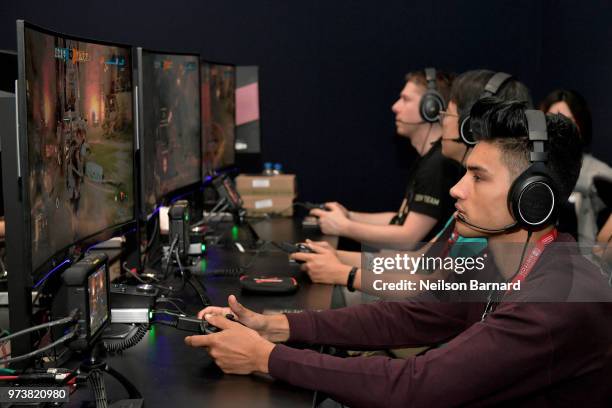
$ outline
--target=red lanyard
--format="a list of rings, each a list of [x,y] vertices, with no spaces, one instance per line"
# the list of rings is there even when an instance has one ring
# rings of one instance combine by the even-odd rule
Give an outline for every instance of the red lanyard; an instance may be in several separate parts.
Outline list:
[[[537,241],[536,246],[521,265],[518,272],[511,282],[512,283],[523,281],[530,273],[533,269],[537,261],[543,252],[546,246],[556,240],[558,233],[555,227],[551,231],[543,236]],[[480,321],[484,321],[488,314],[494,310],[494,303],[497,303],[492,296],[493,292],[491,292]],[[506,294],[510,292],[512,289],[507,289]]]
[[[440,254],[440,257],[443,258],[447,257],[453,245],[455,244],[459,237],[456,227],[453,230],[453,231],[447,240],[446,246],[445,246],[443,250]]]
[[[536,246],[531,252],[522,264],[518,272],[513,279],[511,283],[513,284],[517,282],[523,281],[530,273],[533,269],[537,261],[547,245],[551,243],[557,239],[558,233],[555,227],[551,231],[543,236],[537,241]]]

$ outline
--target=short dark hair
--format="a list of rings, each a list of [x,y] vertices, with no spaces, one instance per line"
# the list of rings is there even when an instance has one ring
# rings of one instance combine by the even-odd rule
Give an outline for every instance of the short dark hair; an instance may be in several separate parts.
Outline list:
[[[480,100],[474,105],[471,111],[472,130],[477,141],[485,141],[497,145],[502,152],[502,160],[509,169],[512,175],[516,177],[529,166],[529,154],[532,148],[528,138],[527,119],[525,113],[526,103],[517,101],[505,101],[495,97],[488,97]],[[571,120],[562,115],[546,115],[546,121],[548,140],[546,147],[548,154],[547,168],[559,192],[559,198],[562,203],[566,201],[574,188],[580,172],[582,159],[580,135],[576,126]]]
[[[458,113],[462,116],[469,114],[471,108],[482,96],[484,89],[488,82],[496,72],[490,70],[480,69],[465,72],[458,76],[453,83],[451,91],[450,101],[454,102],[457,106]],[[513,77],[506,81],[497,92],[495,96],[501,99],[506,100],[524,101],[528,107],[532,107],[532,101],[528,87]]]
[[[436,69],[436,88],[439,93],[443,97],[445,104],[448,104],[451,91],[451,87],[456,76],[455,74],[442,70]],[[413,71],[406,74],[405,79],[406,82],[413,82],[417,84],[422,86],[427,87],[427,81],[424,69],[423,70]]]
[[[548,94],[540,104],[540,109],[547,113],[552,105],[558,102],[565,102],[568,106],[574,118],[582,139],[583,147],[587,147],[592,142],[592,123],[591,112],[585,99],[581,94],[574,90],[558,89]]]

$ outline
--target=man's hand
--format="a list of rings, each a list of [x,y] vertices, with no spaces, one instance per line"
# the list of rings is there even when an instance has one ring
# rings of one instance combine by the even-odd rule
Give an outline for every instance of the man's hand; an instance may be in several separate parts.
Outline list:
[[[201,310],[198,314],[198,318],[202,319],[207,315],[219,316],[224,317],[229,314],[234,315],[236,321],[255,331],[266,340],[274,342],[278,342],[287,341],[289,334],[289,326],[286,316],[281,314],[268,316],[254,312],[240,304],[233,294],[228,297],[228,307],[209,306]]]
[[[337,202],[327,202],[324,204],[326,208],[330,209],[334,209],[336,208],[342,212],[345,216],[345,217],[350,218],[349,214],[349,210],[344,206],[341,204]]]
[[[309,239],[306,239],[306,244],[312,248],[313,245],[320,249],[329,251],[330,252],[335,256],[337,257],[337,250],[331,245],[326,241],[313,241]],[[314,247],[313,250],[315,250]]]
[[[237,322],[230,321],[223,316],[211,314],[205,314],[207,322],[223,330],[215,334],[189,336],[185,338],[185,344],[194,347],[206,347],[211,357],[224,373],[233,374],[250,374],[254,372],[268,373],[268,362],[270,354],[274,347],[274,344],[263,338],[255,331]]]
[[[325,203],[328,210],[314,209],[310,211],[310,215],[318,217],[320,227],[322,232],[329,235],[344,235],[351,221],[348,219],[348,211],[341,205],[337,203]]]
[[[316,253],[293,253],[290,257],[295,260],[305,262],[300,266],[303,271],[307,272],[313,282],[320,283],[346,285],[348,276],[352,266],[343,264],[338,258],[335,250],[326,243],[325,244],[308,241],[308,246]]]
[[[203,319],[206,314],[224,316],[231,314],[235,316],[235,320],[256,331],[259,333],[265,329],[266,325],[266,316],[254,312],[248,309],[238,302],[234,295],[230,295],[228,298],[228,307],[209,306],[203,309],[197,314],[198,318]]]

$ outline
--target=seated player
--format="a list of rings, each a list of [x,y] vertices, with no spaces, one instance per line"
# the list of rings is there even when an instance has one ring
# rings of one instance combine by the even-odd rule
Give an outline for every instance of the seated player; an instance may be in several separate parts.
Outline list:
[[[525,111],[523,103],[507,102],[486,98],[476,103],[472,111],[473,127],[478,143],[466,161],[467,173],[450,191],[457,204],[457,229],[462,236],[489,238],[487,266],[496,269],[507,282],[520,282],[519,290],[498,292],[486,302],[458,303],[380,302],[335,310],[266,316],[247,310],[230,295],[229,308],[209,307],[199,312],[208,322],[222,329],[218,334],[186,337],[186,345],[206,348],[223,372],[238,374],[263,372],[294,385],[324,392],[339,402],[354,407],[457,406],[473,405],[542,406],[574,405],[603,406],[611,400],[612,394],[608,379],[611,371],[612,317],[612,296],[599,271],[576,251],[554,251],[551,246],[574,241],[568,234],[556,234],[553,195],[561,202],[568,198],[580,171],[580,143],[576,128],[568,119],[560,115],[545,117],[540,111]],[[448,342],[443,346],[405,360],[376,357],[341,358],[275,343],[293,341],[360,349],[415,346]],[[599,302],[567,302],[536,302],[549,295],[547,288],[579,279],[584,285],[584,295]],[[513,243],[523,247],[522,254],[508,253],[506,246]],[[225,313],[233,313],[242,324],[225,319]],[[489,229],[503,232],[487,233]]]
[[[447,110],[440,113],[440,118],[442,126],[442,155],[462,165],[473,146],[473,138],[469,133],[469,124],[467,120],[470,111],[475,102],[485,95],[494,95],[505,100],[525,101],[531,107],[531,99],[528,88],[521,82],[507,74],[484,70],[471,70],[460,75],[453,81]],[[350,276],[349,290],[361,288],[361,252],[337,251],[325,242],[307,242],[316,254],[297,253],[290,256],[296,260],[303,261],[301,269],[307,272],[314,282],[342,285],[347,285]],[[486,239],[458,237],[456,243],[470,243],[456,248],[450,255],[466,255],[461,253],[467,251],[472,252],[477,251],[486,245]],[[450,217],[444,226],[430,242],[443,242],[449,238],[454,229],[454,218]],[[316,210],[314,214],[320,215],[324,211]],[[420,253],[424,252],[427,248],[421,248]],[[358,268],[351,273],[354,268]]]
[[[583,252],[588,254],[596,240],[597,230],[597,216],[606,206],[598,196],[594,183],[594,178],[598,176],[612,180],[612,168],[607,164],[597,159],[585,151],[583,155],[582,169],[570,200],[575,204],[577,227],[577,239],[582,244]],[[541,110],[548,113],[559,113],[571,119],[577,126],[581,136],[583,150],[588,149],[592,139],[592,123],[590,110],[586,101],[577,91],[558,89],[551,92],[542,102],[540,106]]]
[[[398,212],[364,213],[349,211],[338,203],[327,203],[328,211],[314,210],[310,213],[318,217],[321,229],[325,234],[345,236],[372,245],[402,247],[410,243],[427,242],[442,228],[453,210],[452,201],[448,194],[449,188],[460,178],[461,168],[455,163],[443,157],[441,153],[439,112],[445,108],[451,85],[451,78],[448,74],[428,70],[409,73],[406,77],[406,83],[398,99],[392,106],[398,135],[408,138],[419,155],[410,170],[407,190]]]

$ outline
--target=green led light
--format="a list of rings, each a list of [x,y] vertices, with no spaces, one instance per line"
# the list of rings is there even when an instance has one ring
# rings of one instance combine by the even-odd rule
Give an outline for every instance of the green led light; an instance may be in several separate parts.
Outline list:
[[[153,312],[151,310],[149,313],[149,320],[152,320],[153,316]]]
[[[150,327],[149,334],[149,341],[155,343],[156,341],[156,327],[155,325],[151,325]]]
[[[206,246],[205,244],[201,244],[201,252],[205,252],[206,250]]]
[[[238,236],[239,232],[238,226],[234,225],[231,232],[233,240],[238,240]]]

